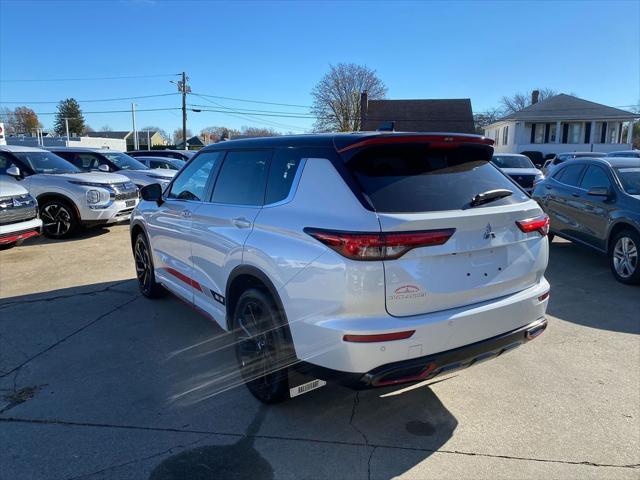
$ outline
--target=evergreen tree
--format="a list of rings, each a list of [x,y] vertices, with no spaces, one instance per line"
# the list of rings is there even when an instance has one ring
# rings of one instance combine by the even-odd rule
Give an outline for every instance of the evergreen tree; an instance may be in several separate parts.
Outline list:
[[[62,136],[66,135],[65,118],[68,118],[69,128],[69,133],[79,135],[85,131],[85,122],[78,102],[74,98],[69,98],[60,102],[57,107],[57,112],[54,127],[55,134]]]

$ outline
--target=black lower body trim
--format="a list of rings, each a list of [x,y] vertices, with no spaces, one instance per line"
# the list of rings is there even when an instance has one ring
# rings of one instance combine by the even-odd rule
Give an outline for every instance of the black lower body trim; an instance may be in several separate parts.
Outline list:
[[[322,367],[306,362],[301,362],[294,367],[301,373],[356,389],[363,389],[413,383],[430,379],[442,374],[469,367],[475,364],[495,357],[539,336],[547,328],[547,321],[544,317],[536,321],[519,328],[491,338],[453,349],[417,358],[392,363],[380,366],[368,372],[362,373],[343,372]]]

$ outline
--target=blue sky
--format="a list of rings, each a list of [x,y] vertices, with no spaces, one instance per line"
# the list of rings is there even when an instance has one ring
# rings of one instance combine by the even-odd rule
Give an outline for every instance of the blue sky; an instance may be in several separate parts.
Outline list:
[[[11,81],[20,80],[152,75],[188,72],[193,93],[310,106],[310,90],[332,63],[353,62],[374,68],[388,87],[388,98],[471,98],[474,111],[482,111],[497,105],[501,96],[544,86],[616,107],[640,103],[640,1],[438,2],[181,2],[141,0],[42,2],[0,0],[0,106],[15,107],[19,101],[42,113],[55,111],[55,104],[34,104],[71,97],[86,100],[175,93],[170,76],[86,81]],[[303,131],[312,125],[310,118],[240,117],[222,113],[189,113],[189,129],[196,133],[206,126],[270,126],[282,131]],[[305,108],[265,105],[191,96],[190,103],[218,108],[213,102],[226,107],[293,112],[308,115]],[[138,126],[157,125],[170,132],[181,125],[180,110],[137,113]],[[130,113],[86,113],[86,120],[95,130],[107,124],[114,129],[131,129]],[[139,110],[180,106],[179,95],[135,100]],[[130,109],[131,100],[80,104],[85,112]],[[41,123],[51,128],[53,115],[41,115]]]

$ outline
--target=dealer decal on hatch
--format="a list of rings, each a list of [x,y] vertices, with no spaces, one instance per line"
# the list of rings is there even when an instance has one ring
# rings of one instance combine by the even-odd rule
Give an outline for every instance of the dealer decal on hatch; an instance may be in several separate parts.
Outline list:
[[[426,292],[422,291],[418,286],[408,284],[399,287],[395,289],[394,294],[388,297],[389,300],[403,300],[410,299],[421,298],[426,296]]]

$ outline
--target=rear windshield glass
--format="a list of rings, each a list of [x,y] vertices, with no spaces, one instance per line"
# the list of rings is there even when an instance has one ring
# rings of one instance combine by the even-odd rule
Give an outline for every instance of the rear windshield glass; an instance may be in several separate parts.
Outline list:
[[[535,168],[532,162],[528,157],[515,155],[511,156],[503,155],[495,155],[491,160],[494,164],[500,168]]]
[[[359,184],[363,192],[370,200],[376,211],[389,213],[412,212],[423,212],[464,209],[470,207],[471,200],[478,194],[497,189],[507,189],[513,191],[512,195],[485,203],[474,208],[490,207],[522,202],[529,198],[513,182],[489,162],[486,151],[478,148],[438,149],[422,146],[412,147],[386,146],[370,148],[356,155],[348,162],[348,166]]]
[[[149,168],[142,163],[130,156],[123,153],[117,152],[109,152],[102,154],[117,167],[122,170],[145,170]]]

